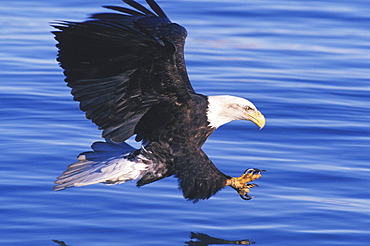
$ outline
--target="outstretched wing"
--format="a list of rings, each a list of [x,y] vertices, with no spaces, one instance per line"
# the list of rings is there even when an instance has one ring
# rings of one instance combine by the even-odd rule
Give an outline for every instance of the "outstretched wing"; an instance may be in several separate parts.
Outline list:
[[[66,81],[71,89],[75,100],[79,101],[81,110],[86,111],[86,117],[94,122],[103,132],[103,137],[118,142],[122,142],[133,135],[137,124],[144,115],[155,105],[162,104],[170,107],[183,104],[191,100],[191,95],[194,91],[189,81],[185,66],[183,54],[186,31],[183,27],[171,22],[158,5],[152,0],[146,0],[153,12],[132,0],[123,0],[135,10],[122,7],[106,6],[106,8],[115,10],[121,13],[102,13],[93,15],[90,20],[83,22],[63,22],[53,26],[59,30],[54,32],[59,50],[58,59],[66,77]]]

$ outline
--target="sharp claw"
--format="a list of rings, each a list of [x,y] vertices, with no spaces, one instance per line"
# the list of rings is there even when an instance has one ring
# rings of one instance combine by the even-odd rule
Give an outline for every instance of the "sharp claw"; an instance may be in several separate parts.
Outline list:
[[[262,170],[255,168],[249,168],[245,170],[244,174],[252,173],[253,175],[258,174],[262,173],[260,172],[264,172],[267,170]]]
[[[245,174],[251,173],[255,170],[252,168],[248,168],[250,169],[246,169],[244,173]]]
[[[240,197],[244,200],[252,200],[250,199],[254,198],[254,196],[250,196],[247,194],[243,195],[240,195]]]
[[[260,186],[254,183],[249,183],[251,184],[246,184],[250,187],[248,188],[258,187]]]

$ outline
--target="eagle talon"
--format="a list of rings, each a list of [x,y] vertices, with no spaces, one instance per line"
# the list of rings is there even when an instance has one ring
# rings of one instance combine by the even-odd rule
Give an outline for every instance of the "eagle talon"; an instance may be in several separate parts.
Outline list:
[[[249,168],[239,177],[235,177],[228,179],[225,186],[230,186],[237,191],[237,192],[243,200],[249,200],[253,198],[253,196],[249,196],[248,193],[250,190],[250,188],[259,187],[257,184],[253,183],[249,183],[261,177],[262,176],[260,173],[266,170],[262,170],[254,168]]]

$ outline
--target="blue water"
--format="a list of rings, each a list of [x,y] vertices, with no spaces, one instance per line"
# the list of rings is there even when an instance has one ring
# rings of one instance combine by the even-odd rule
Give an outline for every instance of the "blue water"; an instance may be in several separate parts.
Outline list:
[[[370,245],[370,239],[370,35],[370,4],[365,0],[342,1],[327,1],[209,0],[205,1],[187,0],[158,0],[170,18],[186,27],[189,33],[186,49],[187,66],[193,85],[198,92],[209,95],[230,94],[245,97],[253,101],[267,118],[266,127],[260,131],[249,122],[233,122],[222,127],[211,136],[204,149],[219,169],[231,176],[238,176],[248,167],[268,169],[251,193],[256,198],[244,202],[231,188],[226,188],[210,199],[194,204],[183,199],[175,178],[171,177],[137,189],[134,182],[113,186],[96,185],[52,192],[53,181],[76,157],[78,153],[89,150],[90,144],[100,139],[100,132],[79,110],[63,80],[62,72],[55,60],[57,52],[49,23],[58,20],[83,21],[88,14],[102,11],[100,5],[121,5],[119,0],[62,1],[22,0],[0,1],[0,193],[0,245],[54,245],[89,246],[155,245],[209,245],[203,239],[191,238],[191,232],[202,233],[215,238],[233,241],[254,242],[258,245]]]

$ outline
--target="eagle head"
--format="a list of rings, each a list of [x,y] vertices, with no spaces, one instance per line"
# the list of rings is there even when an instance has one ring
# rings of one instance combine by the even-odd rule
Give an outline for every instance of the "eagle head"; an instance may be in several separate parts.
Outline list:
[[[225,95],[220,96],[208,96],[208,101],[207,118],[210,126],[216,128],[231,121],[238,120],[244,120],[251,121],[257,125],[261,130],[265,124],[265,118],[263,114],[259,111],[253,103],[246,99],[238,97]]]

